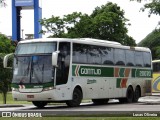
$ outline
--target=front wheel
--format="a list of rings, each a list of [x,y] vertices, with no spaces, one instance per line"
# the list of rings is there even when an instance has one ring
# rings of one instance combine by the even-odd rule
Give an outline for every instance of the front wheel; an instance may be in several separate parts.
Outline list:
[[[82,100],[82,93],[80,89],[76,88],[75,88],[73,92],[72,100],[66,101],[66,104],[70,107],[75,107],[79,106]]]
[[[43,101],[32,101],[33,105],[34,105],[39,108],[45,108],[43,107],[47,105],[47,102]]]

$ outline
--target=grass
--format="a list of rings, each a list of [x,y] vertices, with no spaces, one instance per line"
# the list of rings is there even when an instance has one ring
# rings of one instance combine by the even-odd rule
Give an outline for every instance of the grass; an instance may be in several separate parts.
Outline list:
[[[31,102],[23,101],[14,101],[12,97],[12,93],[8,92],[7,97],[7,103],[5,104],[31,104]],[[3,104],[3,97],[1,92],[0,95],[0,104]]]

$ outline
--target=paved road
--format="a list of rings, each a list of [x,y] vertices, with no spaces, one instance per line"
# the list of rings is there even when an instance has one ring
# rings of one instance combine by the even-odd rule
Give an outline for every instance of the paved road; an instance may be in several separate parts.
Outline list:
[[[156,114],[160,114],[160,96],[147,96],[149,97],[140,98],[138,103],[125,104],[121,104],[117,101],[119,100],[112,100],[106,105],[94,105],[90,102],[91,103],[82,103],[81,106],[73,108],[70,108],[65,105],[49,105],[42,109],[39,109],[32,105],[27,105],[18,107],[6,107],[0,108],[0,114],[5,111],[15,113],[39,113],[43,115],[41,116],[48,115],[58,116],[65,115],[83,115],[81,114],[88,115],[107,114],[115,115],[116,114],[128,114],[132,116],[133,114],[138,113],[138,115],[145,112],[146,113],[149,115],[153,113],[153,115]]]

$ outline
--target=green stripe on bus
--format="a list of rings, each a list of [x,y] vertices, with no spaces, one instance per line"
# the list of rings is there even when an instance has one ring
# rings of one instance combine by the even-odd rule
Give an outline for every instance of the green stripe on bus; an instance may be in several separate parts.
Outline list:
[[[76,65],[72,65],[72,76],[81,76],[96,77],[114,77],[114,73],[114,72],[118,72],[119,73],[115,73],[116,76],[119,77],[123,78],[124,77],[128,77],[131,71],[131,76],[129,77],[145,78],[151,78],[152,76],[152,70],[150,69],[134,69],[136,68],[130,69],[130,72],[128,73],[126,72],[125,74],[125,72],[127,68],[119,68],[119,71],[115,71],[117,70],[113,67],[106,67],[92,66]]]
[[[75,76],[83,76],[98,77],[113,77],[114,75],[114,68],[108,67],[102,67],[88,66],[84,66],[80,65],[82,66],[73,65],[72,68],[72,75]],[[79,72],[78,73],[78,74],[75,73]]]
[[[120,68],[119,75],[119,77],[124,77],[124,74],[125,68]]]
[[[117,82],[116,87],[119,88],[121,87],[121,78],[117,78]]]
[[[148,69],[132,69],[132,77],[146,78],[151,78],[152,76],[152,70]]]

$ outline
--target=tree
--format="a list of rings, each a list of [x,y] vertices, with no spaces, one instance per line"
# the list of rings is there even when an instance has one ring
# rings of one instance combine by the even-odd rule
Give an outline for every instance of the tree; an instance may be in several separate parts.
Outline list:
[[[12,76],[12,70],[6,69],[3,68],[3,59],[6,54],[9,53],[13,52],[15,47],[12,45],[11,40],[6,37],[5,35],[1,34],[0,35],[0,72],[1,70],[0,75],[0,92],[2,92],[3,98],[3,103],[6,104],[6,96],[8,91],[8,87],[9,88]],[[12,64],[12,58],[10,62],[9,60],[10,64]]]
[[[155,27],[155,30],[154,30],[141,41],[138,45],[139,46],[149,47],[151,49],[152,53],[152,58],[155,59],[160,59],[160,46],[159,48],[160,44],[160,29],[159,29]],[[146,3],[143,8],[141,8],[142,11],[146,11],[144,10],[149,9],[148,17],[149,15],[149,18],[152,14],[159,15],[160,15],[160,1],[158,0],[153,0],[149,3]],[[143,0],[129,0],[131,1],[135,1],[140,2]],[[158,24],[159,26],[159,23]]]
[[[63,18],[52,16],[52,17],[48,19],[44,18],[45,19],[41,20],[41,25],[45,27],[46,30],[43,30],[40,32],[46,34],[44,33],[49,32],[53,34],[49,37],[57,37],[76,38],[84,38],[88,37],[90,38],[94,38],[112,41],[116,41],[119,42],[124,45],[130,45],[134,46],[136,45],[134,39],[131,37],[127,35],[128,29],[126,28],[127,24],[125,23],[129,20],[124,17],[124,11],[120,9],[120,7],[116,4],[114,4],[110,2],[109,2],[105,5],[100,6],[102,7],[96,7],[93,11],[91,15],[83,14],[80,12],[74,12],[71,14],[70,14],[63,16]]]
[[[149,15],[148,13],[149,18],[152,14],[160,15],[160,0],[152,0],[152,2],[148,3],[145,4],[143,8],[141,8],[142,11],[146,11],[144,10],[149,9]],[[143,0],[129,0],[131,1],[135,1],[140,2]]]
[[[139,43],[138,42],[138,46],[147,47],[151,49],[152,53],[152,59],[160,59],[160,30],[155,30],[153,31],[148,35]]]

